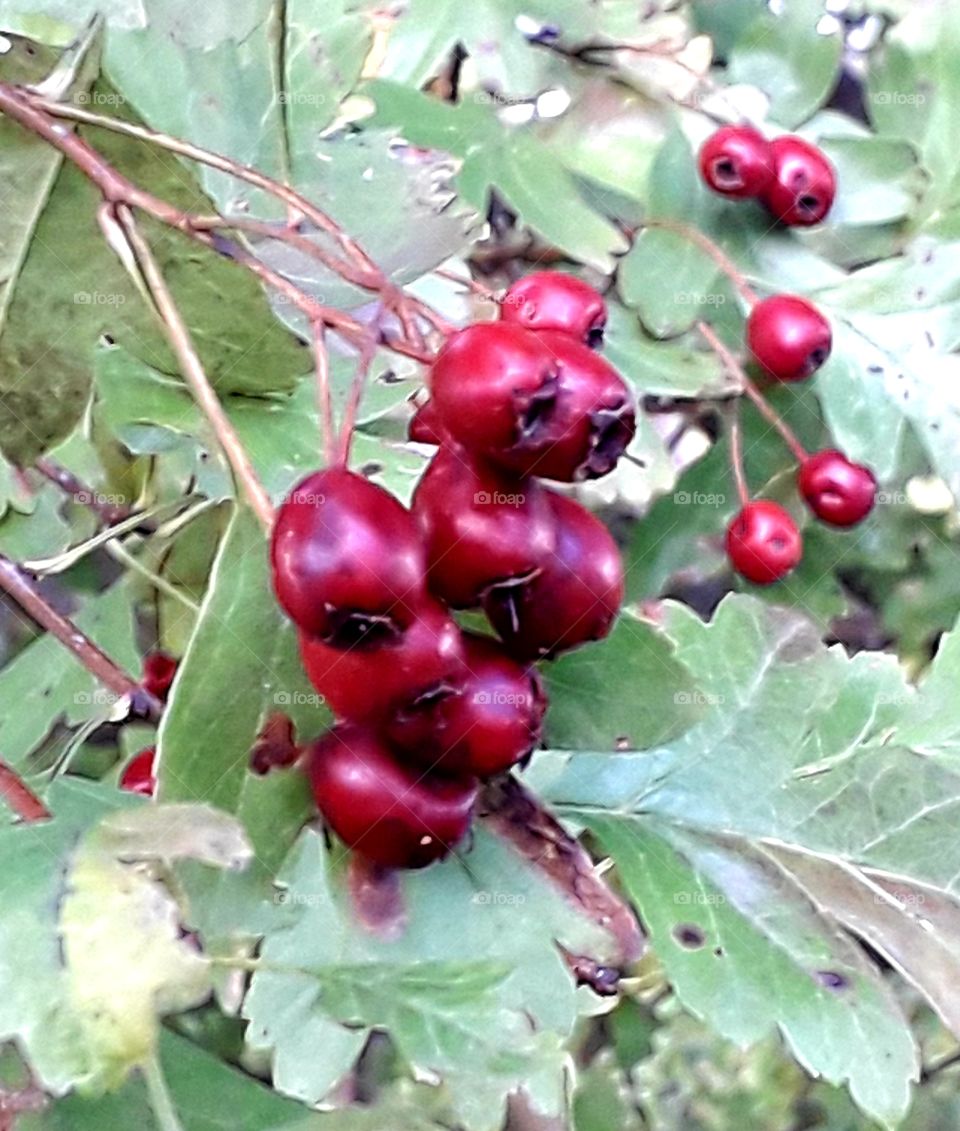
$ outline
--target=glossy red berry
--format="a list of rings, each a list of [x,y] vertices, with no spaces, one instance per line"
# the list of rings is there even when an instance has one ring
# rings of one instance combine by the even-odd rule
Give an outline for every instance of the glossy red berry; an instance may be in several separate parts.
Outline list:
[[[601,639],[610,631],[624,597],[624,574],[620,552],[605,525],[576,501],[551,492],[550,497],[556,523],[557,543],[555,551],[544,560],[540,572],[528,581],[490,589],[484,601],[484,609],[509,653],[522,660],[549,658],[589,641]]]
[[[775,502],[756,500],[746,504],[734,517],[727,530],[726,541],[727,554],[734,569],[748,580],[761,585],[771,584],[783,578],[799,563],[802,555],[802,539],[798,528],[789,513]]]
[[[774,178],[764,194],[764,202],[771,213],[783,223],[790,226],[808,226],[821,222],[829,212],[836,194],[836,177],[832,165],[819,148],[792,134],[774,139],[770,144],[774,170]]]
[[[419,763],[442,772],[485,777],[505,771],[528,756],[539,741],[547,701],[537,670],[517,663],[506,654],[501,644],[489,637],[465,633],[464,654],[468,673],[456,693],[400,710],[390,728],[390,737]]]
[[[471,779],[455,779],[430,775],[418,767],[404,765],[389,746],[371,728],[341,724],[312,744],[307,756],[307,768],[314,798],[325,821],[343,842],[377,864],[398,868],[421,868],[445,856],[463,839],[469,829],[477,794],[476,782]]]
[[[153,796],[156,788],[155,765],[155,747],[148,747],[138,753],[125,767],[119,779],[119,786],[123,790],[147,796]]]
[[[810,456],[802,463],[798,476],[798,486],[801,494],[814,514],[824,522],[838,527],[849,527],[862,521],[872,510],[876,500],[877,482],[869,468],[852,462],[837,450],[824,450]]]
[[[553,517],[546,490],[533,479],[519,479],[496,468],[457,445],[447,444],[441,447],[418,484],[410,507],[423,533],[428,565],[428,585],[434,594],[455,609],[478,605],[485,590],[494,584],[529,575],[555,544]]]
[[[400,632],[382,639],[376,648],[340,649],[301,633],[300,646],[304,668],[311,682],[337,717],[351,722],[388,718],[405,704],[422,697],[440,694],[459,685],[464,674],[460,629],[441,605],[425,597],[410,623]]]
[[[607,319],[607,311],[603,297],[590,285],[575,277],[561,272],[542,271],[527,275],[510,286],[501,302],[501,319],[536,331],[549,330],[565,332],[596,348],[601,342]]]
[[[148,653],[143,659],[143,685],[144,689],[161,701],[165,702],[177,670],[178,661],[163,651],[158,650]]]
[[[768,190],[774,180],[774,169],[771,145],[757,130],[747,126],[727,126],[719,129],[706,140],[699,153],[699,166],[702,177],[708,186],[716,192],[730,197],[743,198],[759,196]]]
[[[746,334],[748,348],[760,366],[771,376],[782,381],[799,381],[811,376],[829,357],[832,345],[832,334],[830,323],[816,307],[799,296],[783,294],[769,297],[756,303],[747,319]]]
[[[434,405],[431,400],[427,400],[416,408],[415,412],[408,424],[408,439],[414,442],[433,445],[440,445],[443,441],[443,429]]]
[[[354,472],[335,467],[313,473],[296,486],[277,513],[271,548],[274,587],[280,604],[301,630],[338,647],[368,646],[400,631],[409,621],[412,609],[425,593],[425,560],[416,523],[399,501],[382,488]]]

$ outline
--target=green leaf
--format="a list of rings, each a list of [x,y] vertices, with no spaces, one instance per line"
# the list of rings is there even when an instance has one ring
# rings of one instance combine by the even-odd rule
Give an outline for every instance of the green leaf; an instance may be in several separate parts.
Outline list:
[[[822,33],[819,25],[824,16],[824,7],[816,0],[794,0],[775,15],[767,12],[757,18],[738,38],[729,57],[727,72],[731,81],[757,86],[770,98],[770,117],[790,130],[811,116],[824,102],[835,84],[840,65],[843,43],[839,24]]]
[[[362,89],[376,101],[375,125],[396,127],[408,142],[445,151],[463,160],[456,180],[461,194],[478,212],[485,213],[494,188],[526,224],[578,260],[606,272],[612,268],[612,256],[627,249],[625,240],[613,225],[592,208],[577,183],[552,150],[539,141],[529,127],[502,125],[494,108],[481,102],[450,104],[382,79],[368,84]],[[562,210],[554,207],[557,200],[565,201]]]
[[[865,653],[849,659],[836,649],[825,649],[804,619],[749,599],[728,596],[708,625],[680,605],[664,605],[658,622],[710,708],[702,721],[677,739],[638,754],[599,755],[547,753],[535,758],[530,777],[565,814],[591,828],[614,858],[653,938],[654,947],[683,1003],[733,1039],[748,1043],[779,1026],[804,1066],[835,1082],[848,1081],[856,1101],[874,1117],[892,1125],[904,1112],[917,1061],[909,1031],[882,982],[836,929],[836,917],[770,849],[811,857],[868,887],[877,869],[911,888],[927,886],[954,901],[960,861],[947,831],[960,803],[954,767],[888,744],[890,731],[915,698],[893,658]],[[882,949],[889,941],[888,927],[879,918],[858,924],[857,931]],[[920,987],[935,1004],[953,990],[930,979]]]

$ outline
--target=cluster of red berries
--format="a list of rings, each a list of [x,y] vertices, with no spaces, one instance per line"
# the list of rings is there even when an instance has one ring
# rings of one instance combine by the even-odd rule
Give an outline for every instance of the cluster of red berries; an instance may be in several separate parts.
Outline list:
[[[750,354],[769,379],[785,382],[800,381],[812,375],[828,358],[833,340],[829,323],[818,309],[800,296],[778,294],[755,303],[746,324],[746,343]],[[726,553],[737,572],[757,584],[769,584],[781,579],[799,563],[802,555],[802,536],[790,513],[772,501],[756,500],[747,503],[734,517],[726,533]],[[809,509],[825,524],[848,528],[865,519],[876,501],[877,481],[869,468],[852,462],[838,450],[830,449],[802,456],[798,476],[798,489]]]
[[[376,864],[393,867],[422,867],[443,856],[467,834],[480,779],[505,771],[528,757],[539,739],[547,699],[533,663],[607,634],[623,599],[623,571],[618,549],[604,525],[580,504],[543,486],[534,475],[569,483],[610,472],[634,435],[633,398],[619,374],[590,347],[598,344],[607,313],[601,296],[576,278],[539,272],[509,289],[499,322],[475,324],[450,336],[429,372],[430,398],[411,422],[411,439],[439,445],[408,510],[383,488],[340,465],[314,472],[296,486],[278,511],[271,548],[274,587],[280,604],[297,626],[305,672],[337,718],[334,727],[308,748],[304,760],[318,809],[340,839]],[[449,610],[483,608],[499,638],[462,631]]]
[[[173,657],[160,650],[149,652],[144,658],[141,684],[144,690],[161,702],[165,703],[179,664]],[[155,747],[147,747],[134,756],[122,771],[119,783],[121,789],[152,797],[156,787],[155,764]]]
[[[836,190],[836,177],[830,162],[819,148],[794,135],[784,135],[768,141],[760,132],[750,126],[726,126],[716,131],[702,146],[699,157],[701,175],[709,187],[722,195],[738,199],[754,197],[759,199],[776,219],[788,226],[807,226],[820,223],[831,209]]]

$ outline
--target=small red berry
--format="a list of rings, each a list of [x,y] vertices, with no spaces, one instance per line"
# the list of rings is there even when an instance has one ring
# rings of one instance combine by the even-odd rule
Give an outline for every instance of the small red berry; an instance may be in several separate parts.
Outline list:
[[[414,442],[432,445],[440,445],[443,441],[443,429],[434,404],[431,400],[427,400],[416,408],[415,412],[408,424],[408,439]]]
[[[550,497],[557,529],[557,549],[543,561],[540,572],[528,581],[492,588],[484,599],[484,609],[510,655],[522,660],[549,658],[589,641],[601,639],[609,633],[624,597],[624,571],[618,547],[604,524],[576,501],[551,492]]]
[[[177,670],[178,661],[163,651],[155,650],[145,656],[143,662],[143,685],[144,689],[161,701],[165,702]]]
[[[726,549],[733,568],[744,577],[757,584],[766,585],[782,579],[799,563],[802,555],[802,539],[798,528],[789,513],[775,502],[757,500],[748,503],[735,515],[728,528],[726,538]]]
[[[389,731],[391,739],[419,763],[441,772],[485,777],[505,771],[529,755],[539,740],[547,700],[537,671],[514,662],[495,639],[473,634],[464,634],[464,652],[468,675],[455,693],[425,703],[415,704],[398,712]]]
[[[155,765],[155,747],[148,747],[138,753],[125,767],[119,779],[119,786],[123,790],[147,796],[153,796],[156,788]]]
[[[421,868],[447,855],[467,834],[477,795],[476,781],[435,776],[401,763],[392,749],[371,729],[353,724],[337,726],[312,745],[307,755],[307,768],[315,801],[326,822],[343,842],[377,864],[397,868]]]
[[[877,481],[868,467],[851,462],[838,450],[823,450],[808,457],[801,466],[798,476],[798,486],[801,494],[812,511],[824,522],[834,526],[847,527],[857,524],[870,513],[876,501]]]
[[[402,706],[420,697],[440,694],[459,685],[464,675],[460,629],[440,604],[425,597],[410,623],[395,635],[382,638],[376,647],[337,648],[300,633],[301,656],[308,677],[335,715],[350,722],[388,718]]]
[[[519,479],[496,468],[457,445],[449,443],[441,447],[418,484],[410,507],[423,532],[428,564],[428,584],[434,594],[455,609],[478,605],[485,590],[494,584],[529,575],[555,544],[553,517],[545,489],[533,479]]]
[[[300,629],[337,647],[369,646],[403,628],[425,591],[425,560],[416,524],[407,510],[387,491],[354,472],[335,467],[315,472],[298,484],[278,511],[271,546],[274,587],[280,604]]]
[[[836,177],[832,165],[819,148],[792,134],[774,139],[770,144],[774,169],[774,178],[764,194],[764,202],[771,213],[783,223],[790,226],[808,226],[821,222],[829,212],[836,194]]]
[[[746,332],[747,345],[754,358],[768,374],[781,381],[800,381],[810,376],[825,363],[831,352],[832,334],[830,324],[817,308],[799,296],[783,294],[772,296],[756,303],[747,319]]]
[[[606,306],[602,296],[590,285],[573,276],[558,272],[541,271],[525,276],[510,286],[501,303],[501,319],[505,322],[514,323],[535,331],[550,330],[565,332],[596,348],[601,342],[607,318]]]
[[[701,175],[707,185],[717,193],[737,198],[755,197],[764,193],[772,184],[774,177],[773,157],[770,143],[757,130],[747,126],[727,126],[721,128],[708,138],[700,150],[699,165]]]

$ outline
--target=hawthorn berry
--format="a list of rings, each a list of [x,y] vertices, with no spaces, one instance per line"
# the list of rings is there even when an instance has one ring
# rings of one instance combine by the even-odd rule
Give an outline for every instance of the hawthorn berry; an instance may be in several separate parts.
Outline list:
[[[829,322],[817,308],[800,296],[781,294],[769,297],[756,303],[747,319],[746,334],[748,348],[760,366],[770,375],[780,381],[799,381],[809,377],[824,364],[830,354],[832,345],[832,332]]]
[[[273,583],[280,604],[300,630],[333,646],[346,648],[374,646],[386,637],[397,636],[411,620],[412,610],[425,593],[426,563],[416,523],[401,503],[384,489],[346,468],[332,467],[313,473],[298,484],[278,511],[271,544]]]
[[[726,537],[726,551],[733,568],[748,580],[761,585],[771,584],[783,578],[799,563],[802,553],[802,539],[798,528],[789,513],[776,503],[764,500],[754,500],[746,504],[734,517],[728,527]]]
[[[414,442],[433,445],[440,445],[443,441],[443,430],[435,406],[431,400],[427,400],[417,407],[408,425],[408,439]]]
[[[307,676],[336,716],[349,721],[377,720],[390,717],[403,705],[425,696],[442,694],[460,684],[464,671],[460,631],[443,606],[425,596],[407,626],[396,634],[383,637],[377,647],[337,648],[301,632],[300,639],[301,656]]]
[[[774,139],[770,144],[774,174],[772,181],[764,193],[763,200],[770,212],[783,223],[790,226],[808,226],[821,222],[829,212],[836,194],[836,177],[831,163],[819,148],[794,135],[788,135]]]
[[[553,518],[545,489],[532,479],[520,479],[498,469],[458,445],[446,444],[438,451],[416,488],[410,508],[423,534],[428,566],[428,585],[435,595],[456,609],[478,605],[485,590],[491,585],[529,575],[555,544]]]
[[[119,787],[123,790],[147,796],[153,796],[156,788],[155,765],[156,752],[154,747],[148,747],[141,751],[131,759],[124,769],[119,780]]]
[[[600,345],[607,319],[607,311],[604,299],[593,287],[581,280],[566,273],[543,271],[525,276],[511,285],[506,292],[501,305],[501,321],[520,325],[535,331],[549,330],[567,333],[595,348]]]
[[[417,761],[441,772],[485,777],[505,771],[529,755],[539,740],[547,701],[537,670],[517,663],[506,654],[501,644],[492,638],[469,633],[464,635],[464,656],[468,674],[455,693],[400,709],[389,730],[391,739]]]
[[[869,468],[851,461],[839,451],[830,448],[811,455],[801,464],[798,476],[798,486],[801,494],[814,514],[824,522],[834,526],[847,527],[854,525],[865,519],[875,505],[877,486],[876,479]]]
[[[165,702],[177,670],[178,661],[164,651],[156,650],[145,655],[143,662],[143,677],[142,682],[144,689],[162,702]]]
[[[307,756],[307,769],[314,799],[327,824],[343,842],[377,864],[397,868],[421,868],[447,855],[463,839],[469,828],[478,791],[474,779],[441,777],[404,764],[381,736],[369,727],[346,724],[335,727],[311,746]]]
[[[556,525],[556,550],[542,562],[540,571],[529,580],[492,588],[486,593],[483,608],[510,655],[522,660],[549,658],[589,641],[602,639],[611,629],[624,597],[624,571],[618,547],[604,524],[576,501],[551,492],[550,499]]]
[[[723,195],[738,198],[756,197],[766,192],[773,182],[774,172],[772,147],[759,131],[749,126],[726,126],[719,129],[706,140],[699,153],[699,168],[703,179],[710,188]]]

